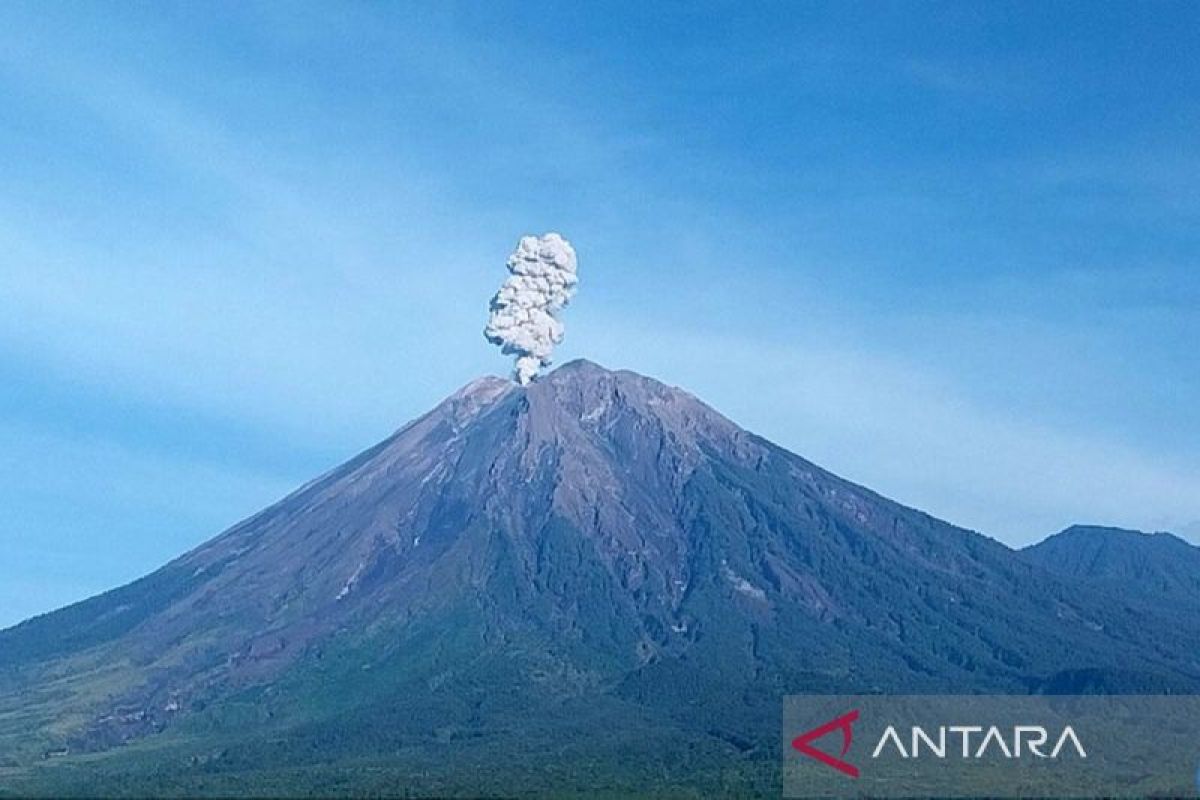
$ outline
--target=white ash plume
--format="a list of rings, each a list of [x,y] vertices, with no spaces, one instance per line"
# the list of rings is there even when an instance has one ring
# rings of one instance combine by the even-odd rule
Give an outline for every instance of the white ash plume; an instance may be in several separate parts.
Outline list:
[[[569,302],[575,291],[578,280],[575,250],[558,233],[548,233],[542,237],[524,236],[508,259],[507,268],[511,274],[490,302],[490,317],[484,334],[488,341],[501,347],[503,354],[516,356],[513,379],[525,386],[536,376],[541,367],[550,365],[553,348],[563,340],[564,326],[556,316]]]

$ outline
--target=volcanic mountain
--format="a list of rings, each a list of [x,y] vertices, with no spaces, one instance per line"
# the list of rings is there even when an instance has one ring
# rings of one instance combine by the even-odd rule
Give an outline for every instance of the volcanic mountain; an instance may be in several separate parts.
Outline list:
[[[24,793],[511,794],[548,793],[778,794],[781,698],[791,692],[1070,690],[1085,671],[1087,684],[1136,690],[1197,686],[1199,619],[1181,620],[1150,599],[1119,599],[1088,582],[1048,570],[1002,544],[875,495],[743,430],[689,394],[639,375],[576,360],[524,388],[495,377],[477,380],[375,447],[138,582],[0,632],[0,784]]]

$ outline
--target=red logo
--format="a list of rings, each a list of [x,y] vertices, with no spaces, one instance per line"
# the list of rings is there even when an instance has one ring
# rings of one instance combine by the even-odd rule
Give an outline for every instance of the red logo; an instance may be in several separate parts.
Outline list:
[[[858,768],[842,759],[851,747],[853,737],[852,726],[859,716],[859,710],[855,709],[820,726],[801,734],[792,741],[792,747],[803,754],[839,771],[853,778],[858,778],[860,774]],[[813,742],[837,730],[842,730],[842,745],[839,757],[835,757],[812,746]]]

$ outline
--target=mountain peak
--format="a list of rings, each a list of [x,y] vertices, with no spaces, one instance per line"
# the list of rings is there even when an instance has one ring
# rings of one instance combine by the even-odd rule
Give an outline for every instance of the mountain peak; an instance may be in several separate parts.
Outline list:
[[[565,363],[532,383],[528,388],[535,391],[538,384],[560,386],[577,386],[589,391],[608,391],[618,384],[629,388],[635,385],[652,385],[660,387],[664,390],[671,390],[666,385],[633,371],[624,369],[612,370],[586,359],[576,359]]]
[[[1165,531],[1144,531],[1111,526],[1088,524],[1074,524],[1036,545],[1032,545],[1030,549],[1055,540],[1074,540],[1078,541],[1089,540],[1094,543],[1106,542],[1126,544],[1136,546],[1140,543],[1155,542],[1160,545],[1194,547],[1180,537]]]
[[[505,387],[513,385],[511,381],[494,375],[485,375],[468,382],[450,397],[456,399],[478,395],[482,393],[493,395],[497,393]]]
[[[579,359],[567,363],[524,388],[531,413],[536,417],[554,417],[552,425],[559,439],[564,432],[578,428],[596,433],[629,426],[629,435],[641,438],[641,445],[662,440],[670,443],[672,449],[694,450],[702,442],[728,452],[737,448],[737,442],[745,440],[748,435],[734,423],[686,391],[629,370],[610,370],[591,361]]]
[[[1021,551],[1026,558],[1044,569],[1061,575],[1108,581],[1126,581],[1131,587],[1200,597],[1200,548],[1172,534],[1164,532],[1150,533],[1120,528],[1090,525],[1075,525]]]
[[[561,365],[551,373],[593,372],[610,373],[611,371],[600,365],[585,358],[576,358]]]

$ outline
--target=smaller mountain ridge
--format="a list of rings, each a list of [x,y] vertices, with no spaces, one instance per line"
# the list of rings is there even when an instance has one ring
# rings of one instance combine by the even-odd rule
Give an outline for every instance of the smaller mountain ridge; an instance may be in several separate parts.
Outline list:
[[[1120,528],[1088,525],[1075,525],[1020,551],[1030,560],[1045,570],[1064,576],[1092,580],[1120,586],[1125,590],[1191,600],[1200,604],[1200,548],[1170,533],[1164,532],[1148,533]]]

